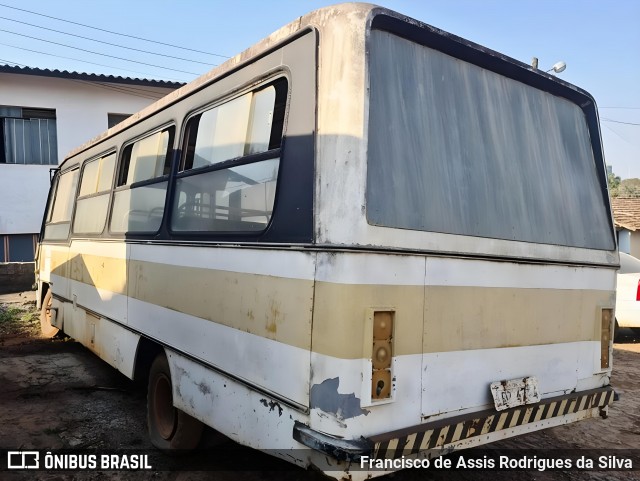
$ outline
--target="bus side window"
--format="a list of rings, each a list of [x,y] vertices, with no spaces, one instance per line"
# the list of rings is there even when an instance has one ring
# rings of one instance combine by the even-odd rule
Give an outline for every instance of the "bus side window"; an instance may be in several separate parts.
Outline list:
[[[261,232],[269,225],[273,211],[280,160],[280,148],[284,123],[287,92],[287,79],[282,78],[196,115],[188,119],[183,147],[182,171],[176,183],[177,194],[172,209],[172,220],[171,227],[173,231],[230,232]],[[253,162],[248,161],[250,156],[256,156]]]
[[[106,220],[115,167],[116,154],[113,153],[85,163],[82,169],[82,174],[73,226],[73,233],[90,234],[99,234],[103,232]]]
[[[171,156],[176,128],[172,126],[152,134],[126,146],[123,150],[114,198],[110,224],[110,231],[114,233],[145,232],[154,233],[158,231],[162,221],[171,163]]]
[[[44,233],[44,239],[49,240],[64,240],[68,238],[78,178],[79,169],[75,169],[61,174],[57,182],[56,190],[51,203],[51,207]]]

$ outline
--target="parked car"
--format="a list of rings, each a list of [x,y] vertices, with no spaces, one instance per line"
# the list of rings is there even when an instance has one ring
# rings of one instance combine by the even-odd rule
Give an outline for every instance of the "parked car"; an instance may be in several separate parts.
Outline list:
[[[616,315],[616,327],[625,328],[632,328],[636,336],[640,335],[640,259],[634,257],[620,251],[620,262],[621,266],[617,276]]]

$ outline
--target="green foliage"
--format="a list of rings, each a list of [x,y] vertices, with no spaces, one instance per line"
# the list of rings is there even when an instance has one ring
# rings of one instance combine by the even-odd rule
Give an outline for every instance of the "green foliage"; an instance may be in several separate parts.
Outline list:
[[[7,304],[0,304],[0,341],[3,336],[12,335],[35,335],[39,332],[40,328],[39,314],[36,309],[34,305],[25,304],[22,306],[18,306]]]
[[[640,197],[640,179],[635,178],[631,179],[626,179],[621,181],[618,187],[618,195],[621,197],[633,197],[635,198]]]
[[[613,173],[608,173],[608,184],[609,192],[611,197],[640,198],[640,179],[637,178],[621,180],[619,176],[617,176]]]
[[[17,307],[1,304],[0,305],[0,324],[3,324],[17,322],[20,318],[20,316],[24,311]]]

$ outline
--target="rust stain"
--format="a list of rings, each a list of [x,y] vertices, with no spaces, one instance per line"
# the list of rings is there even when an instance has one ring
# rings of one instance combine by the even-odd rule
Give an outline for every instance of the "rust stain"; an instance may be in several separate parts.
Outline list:
[[[267,317],[266,327],[266,331],[276,335],[277,329],[277,322],[283,320],[282,312],[280,310],[280,304],[275,300],[271,300]]]

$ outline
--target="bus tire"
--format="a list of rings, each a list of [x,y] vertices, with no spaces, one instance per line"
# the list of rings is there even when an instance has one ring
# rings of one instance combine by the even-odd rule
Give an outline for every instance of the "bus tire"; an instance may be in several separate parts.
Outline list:
[[[174,407],[173,403],[171,375],[168,362],[165,354],[161,353],[154,359],[149,372],[147,399],[147,421],[150,440],[154,446],[164,451],[191,450],[197,447],[201,437],[204,425],[195,418]]]
[[[46,294],[43,300],[41,308],[40,317],[41,332],[43,337],[47,338],[51,338],[55,336],[59,331],[59,329],[51,324],[51,317],[52,295],[50,288]]]

